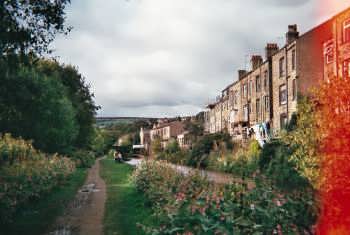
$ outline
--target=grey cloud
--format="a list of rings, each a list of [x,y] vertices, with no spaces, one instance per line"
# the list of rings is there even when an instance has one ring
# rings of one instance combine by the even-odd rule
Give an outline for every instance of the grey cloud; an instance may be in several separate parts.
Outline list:
[[[266,42],[284,42],[283,36],[288,24],[297,23],[303,33],[314,25],[317,19],[312,16],[317,0],[254,0],[238,1],[220,0],[216,1],[208,0],[135,0],[125,1],[105,0],[102,5],[99,0],[74,0],[68,10],[68,22],[75,28],[68,37],[58,37],[53,46],[62,62],[76,64],[91,84],[98,104],[102,106],[99,115],[142,116],[190,115],[199,111],[225,87],[236,79],[237,69],[248,68],[249,55],[262,53]],[[323,15],[328,15],[334,12],[327,12]]]

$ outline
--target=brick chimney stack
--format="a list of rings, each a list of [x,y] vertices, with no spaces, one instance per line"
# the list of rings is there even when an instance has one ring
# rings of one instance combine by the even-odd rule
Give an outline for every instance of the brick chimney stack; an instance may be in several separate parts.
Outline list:
[[[298,39],[299,35],[299,33],[297,29],[297,25],[295,24],[293,25],[289,25],[288,28],[288,32],[286,34],[286,43],[289,44],[291,43],[297,39]]]
[[[251,59],[252,70],[254,70],[258,68],[263,62],[263,60],[261,56],[259,55],[253,55]]]
[[[269,59],[273,55],[278,52],[279,48],[277,44],[275,43],[268,43],[265,48],[265,53],[266,59]]]
[[[248,72],[245,70],[238,70],[238,77],[240,81],[246,74]]]

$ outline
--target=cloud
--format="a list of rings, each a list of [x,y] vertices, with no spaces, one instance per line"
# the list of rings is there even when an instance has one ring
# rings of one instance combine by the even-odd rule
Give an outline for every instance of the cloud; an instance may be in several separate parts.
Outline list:
[[[91,84],[98,105],[103,106],[98,115],[135,116],[173,116],[194,114],[203,108],[208,101],[214,99],[224,87],[235,80],[238,69],[249,67],[249,56],[258,53],[263,54],[263,48],[267,42],[276,42],[283,44],[284,40],[283,36],[289,24],[297,23],[303,33],[314,26],[319,19],[313,16],[317,0],[253,0],[239,1],[219,0],[215,1],[205,0],[128,0],[106,0],[102,2],[97,0],[75,0],[67,10],[68,23],[75,28],[68,37],[58,37],[53,46],[61,61],[77,65],[82,73]],[[328,15],[334,12],[327,12],[322,15]]]

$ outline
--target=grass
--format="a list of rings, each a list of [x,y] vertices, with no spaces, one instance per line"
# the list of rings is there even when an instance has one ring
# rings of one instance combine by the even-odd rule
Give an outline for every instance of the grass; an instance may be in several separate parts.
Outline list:
[[[48,229],[50,225],[52,225],[57,217],[63,213],[65,205],[73,199],[79,187],[84,183],[86,177],[87,169],[77,169],[69,178],[65,184],[57,187],[53,189],[50,193],[43,197],[39,200],[32,202],[17,211],[14,217],[13,223],[1,227],[0,234],[15,235],[23,234],[30,235],[36,235],[45,233]]]
[[[104,231],[105,235],[131,235],[144,234],[141,229],[137,227],[137,223],[140,223],[144,225],[154,225],[156,224],[155,220],[151,217],[152,212],[150,208],[145,205],[145,199],[142,194],[137,191],[130,179],[133,169],[132,167],[126,164],[116,164],[113,159],[105,159],[101,161],[101,167],[100,173],[107,186],[107,200],[105,208],[104,227]]]

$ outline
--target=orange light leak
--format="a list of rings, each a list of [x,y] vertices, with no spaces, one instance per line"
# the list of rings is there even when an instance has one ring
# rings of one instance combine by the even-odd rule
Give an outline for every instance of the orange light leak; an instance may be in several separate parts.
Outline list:
[[[322,142],[320,148],[322,157],[320,182],[321,186],[320,192],[321,212],[316,228],[316,234],[323,235],[350,235],[350,80],[337,77],[333,77],[329,83],[323,85],[319,92],[318,97],[320,104],[317,114],[317,119],[320,133],[322,137]],[[340,12],[348,7],[350,1],[341,0],[320,0],[322,8],[318,10],[318,14],[324,15],[330,9]]]

